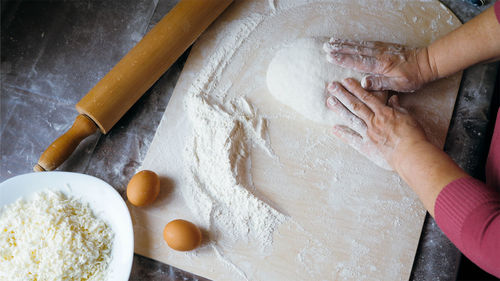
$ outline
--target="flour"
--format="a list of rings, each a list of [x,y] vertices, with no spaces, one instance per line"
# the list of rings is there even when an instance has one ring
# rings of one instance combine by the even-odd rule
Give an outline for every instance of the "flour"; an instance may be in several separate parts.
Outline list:
[[[192,138],[187,142],[185,154],[186,159],[190,159],[187,174],[187,188],[183,191],[190,208],[203,219],[203,226],[210,230],[212,235],[218,242],[223,241],[232,243],[249,239],[256,241],[264,248],[271,245],[273,232],[278,225],[285,220],[284,216],[252,194],[253,186],[250,170],[251,166],[250,153],[252,143],[272,155],[270,148],[266,131],[265,120],[258,115],[247,101],[243,99],[239,99],[226,105],[221,105],[214,102],[210,102],[208,96],[190,93],[186,98],[186,109],[193,128]]]
[[[257,243],[263,251],[272,244],[273,232],[287,218],[251,193],[255,190],[252,182],[250,153],[253,146],[265,151],[272,158],[274,154],[271,148],[267,128],[267,121],[261,117],[251,104],[243,98],[228,101],[224,101],[228,87],[216,87],[218,76],[237,48],[259,22],[259,16],[255,16],[238,22],[231,23],[233,26],[220,43],[221,48],[212,57],[186,95],[184,104],[192,129],[192,135],[186,144],[184,155],[187,165],[185,178],[187,183],[182,191],[188,206],[200,219],[201,226],[209,230],[211,239],[219,243],[231,243],[253,241]]]

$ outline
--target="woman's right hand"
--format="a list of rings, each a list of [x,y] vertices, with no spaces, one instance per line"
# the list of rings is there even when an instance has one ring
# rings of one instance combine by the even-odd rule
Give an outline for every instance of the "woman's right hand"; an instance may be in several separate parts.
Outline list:
[[[362,88],[356,80],[349,78],[340,82],[332,82],[327,87],[330,96],[327,100],[327,106],[336,113],[346,125],[334,125],[334,134],[383,168],[390,169],[390,167],[397,171],[400,158],[404,159],[409,149],[413,149],[420,143],[429,143],[423,129],[405,108],[401,107],[397,96],[395,95],[390,98],[387,105],[379,97],[381,92],[370,92]],[[387,162],[381,161],[381,157]]]
[[[437,78],[436,72],[433,68],[428,53],[427,48],[411,48],[401,45],[396,44],[372,41],[356,41],[336,39],[332,38],[329,42],[325,43],[323,48],[327,55],[327,60],[331,63],[347,68],[353,69],[357,71],[367,73],[361,82],[362,87],[368,90],[380,91],[383,90],[391,90],[401,92],[412,92],[420,88],[425,84]]]

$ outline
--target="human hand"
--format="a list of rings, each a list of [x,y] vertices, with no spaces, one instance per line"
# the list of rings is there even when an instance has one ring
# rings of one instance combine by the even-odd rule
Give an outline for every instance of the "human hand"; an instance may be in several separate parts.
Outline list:
[[[380,97],[384,92],[369,92],[362,88],[359,82],[351,78],[338,82],[331,82],[327,88],[330,95],[327,100],[327,106],[341,117],[347,126],[339,125],[334,126],[334,134],[352,147],[383,168],[397,170],[398,157],[404,158],[405,150],[411,149],[412,145],[421,142],[428,142],[423,129],[405,108],[401,107],[397,96],[395,95],[390,98],[387,106],[382,102]]]
[[[418,48],[416,49],[396,44],[372,41],[358,41],[344,40],[331,38],[328,42],[324,44],[323,48],[327,55],[327,60],[331,63],[347,68],[368,74],[362,79],[361,84],[365,89],[372,90],[392,90],[402,92],[412,92],[420,88],[426,83],[436,79],[437,75],[432,66],[428,53],[427,48]]]

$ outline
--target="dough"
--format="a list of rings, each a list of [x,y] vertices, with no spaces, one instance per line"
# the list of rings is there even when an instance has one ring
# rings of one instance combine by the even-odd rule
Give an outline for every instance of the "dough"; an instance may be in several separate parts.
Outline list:
[[[326,90],[327,84],[332,81],[340,81],[345,78],[352,77],[358,80],[362,79],[362,74],[354,71],[336,66],[330,63],[326,59],[326,55],[322,47],[324,43],[328,41],[328,37],[311,37],[298,39],[278,51],[270,63],[267,72],[267,85],[270,92],[277,100],[291,108],[306,118],[318,123],[329,125],[343,124],[335,113],[326,107],[326,99],[328,94]]]
[[[354,71],[336,66],[330,63],[326,59],[326,54],[321,46],[329,39],[325,37],[311,37],[298,39],[282,49],[278,51],[268,67],[267,76],[267,82],[268,88],[272,95],[279,101],[295,110],[306,118],[318,123],[332,126],[335,125],[347,125],[351,128],[352,124],[347,124],[335,113],[327,107],[326,100],[329,94],[326,89],[328,83],[332,81],[340,81],[346,78],[351,77],[361,81],[362,74]],[[379,166],[387,170],[391,170],[391,168],[374,146],[366,146],[362,143],[354,142],[350,144],[363,155]],[[357,131],[364,137],[362,132]]]

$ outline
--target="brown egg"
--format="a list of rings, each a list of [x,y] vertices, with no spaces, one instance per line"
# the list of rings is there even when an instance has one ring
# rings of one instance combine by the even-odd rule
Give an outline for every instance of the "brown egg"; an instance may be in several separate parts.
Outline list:
[[[159,178],[157,174],[148,170],[144,170],[137,173],[132,177],[127,186],[127,196],[130,203],[136,206],[145,206],[154,202],[158,195],[160,191],[160,182]]]
[[[196,248],[201,244],[202,236],[200,229],[192,223],[188,221],[180,219],[178,219],[170,222],[166,225],[163,232],[163,236],[168,246],[175,250],[180,251],[188,251],[192,250]]]

